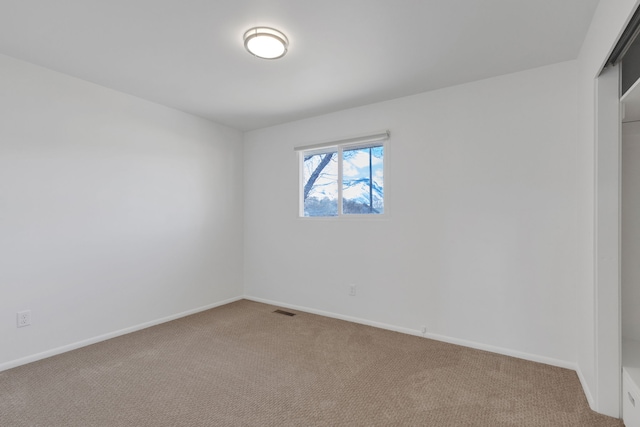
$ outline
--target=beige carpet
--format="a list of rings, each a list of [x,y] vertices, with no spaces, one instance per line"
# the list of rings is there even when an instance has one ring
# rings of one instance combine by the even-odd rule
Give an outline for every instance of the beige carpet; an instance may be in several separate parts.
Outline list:
[[[590,412],[575,372],[439,342],[300,312],[293,317],[273,313],[276,307],[248,301],[240,301],[195,315],[0,373],[0,426],[7,426],[493,426],[622,426],[622,422]]]

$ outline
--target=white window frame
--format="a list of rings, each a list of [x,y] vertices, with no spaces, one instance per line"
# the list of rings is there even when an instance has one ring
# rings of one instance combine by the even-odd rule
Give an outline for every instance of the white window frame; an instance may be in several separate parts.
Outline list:
[[[390,137],[390,132],[386,130],[373,133],[369,133],[326,142],[295,147],[294,149],[298,154],[298,217],[307,220],[334,220],[355,218],[360,219],[380,219],[388,216],[387,195],[387,142]],[[343,214],[343,151],[346,150],[374,147],[375,146],[382,146],[384,155],[383,159],[384,199],[384,209],[383,213],[377,214]],[[338,189],[337,212],[337,216],[304,216],[304,156],[322,154],[331,152],[336,152],[338,161],[338,175],[337,179]]]

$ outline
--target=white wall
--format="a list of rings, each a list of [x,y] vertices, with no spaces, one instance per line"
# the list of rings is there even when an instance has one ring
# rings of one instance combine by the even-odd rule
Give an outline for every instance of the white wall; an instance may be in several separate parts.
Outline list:
[[[622,285],[622,335],[624,339],[640,341],[640,292],[640,190],[640,140],[640,122],[623,123],[622,154],[622,231],[621,235],[622,257],[621,273]]]
[[[91,340],[242,295],[243,187],[242,136],[240,132],[152,103],[0,55],[0,368],[5,368]],[[16,329],[16,311],[32,309],[32,326]]]
[[[245,293],[250,296],[417,332],[423,324],[433,336],[570,367],[575,360],[575,295],[579,253],[576,220],[582,213],[577,210],[577,113],[576,62],[567,62],[247,133],[245,139]],[[387,151],[386,208],[390,216],[383,220],[306,220],[297,218],[297,164],[293,146],[385,128],[392,132]],[[349,298],[347,284],[356,283],[359,295]]]

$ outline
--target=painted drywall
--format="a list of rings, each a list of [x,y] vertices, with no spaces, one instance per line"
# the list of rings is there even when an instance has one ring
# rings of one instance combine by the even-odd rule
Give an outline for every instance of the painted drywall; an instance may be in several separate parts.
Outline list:
[[[243,173],[242,133],[196,117],[0,55],[0,294],[0,366],[5,368],[63,348],[188,312],[242,295]],[[27,309],[32,311],[32,326],[16,328],[16,312]]]
[[[614,2],[600,1],[578,58],[578,144],[575,154],[577,168],[579,214],[575,219],[576,225],[580,228],[578,249],[579,267],[576,271],[578,282],[575,297],[577,305],[577,339],[576,357],[578,365],[578,372],[590,404],[594,410],[613,416],[619,416],[619,398],[620,390],[615,387],[615,377],[619,377],[619,350],[598,339],[597,333],[615,337],[619,332],[619,326],[611,329],[611,319],[619,319],[619,301],[599,301],[598,294],[606,295],[616,293],[617,283],[602,284],[599,288],[596,280],[595,209],[597,200],[594,187],[597,160],[594,156],[596,148],[596,115],[597,109],[596,80],[605,62],[636,7],[638,0],[621,0]]]
[[[245,133],[245,292],[250,297],[265,299],[418,332],[423,325],[432,336],[499,349],[534,359],[569,366],[575,361],[575,293],[579,251],[576,225],[578,184],[576,178],[577,93],[575,61],[546,67],[390,101],[251,132]],[[386,150],[385,219],[346,220],[298,219],[298,163],[293,147],[388,128],[392,134]],[[357,296],[348,296],[348,284],[357,284]]]
[[[622,208],[621,245],[622,249],[621,278],[622,304],[622,337],[626,340],[640,341],[640,292],[640,191],[640,130],[640,122],[623,123],[622,130]]]

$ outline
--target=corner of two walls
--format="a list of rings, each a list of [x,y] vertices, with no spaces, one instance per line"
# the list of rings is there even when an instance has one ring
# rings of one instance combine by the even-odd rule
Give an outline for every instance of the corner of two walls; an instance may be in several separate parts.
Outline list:
[[[0,337],[0,370],[206,308],[242,296],[243,186],[243,158],[242,133],[178,111],[5,56],[0,56],[0,113],[3,123],[0,129]],[[32,325],[16,329],[16,312],[29,309],[32,314]]]

